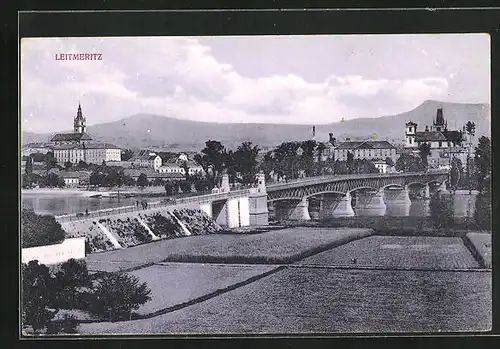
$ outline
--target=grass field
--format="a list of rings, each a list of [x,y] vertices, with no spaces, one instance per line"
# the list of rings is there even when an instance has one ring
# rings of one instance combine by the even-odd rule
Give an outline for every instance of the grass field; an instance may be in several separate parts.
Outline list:
[[[475,249],[482,259],[486,268],[492,268],[492,239],[491,234],[487,233],[481,233],[471,232],[466,235],[466,237],[473,245]]]
[[[162,261],[185,262],[252,263],[287,263],[326,249],[352,240],[371,235],[372,231],[368,229],[318,228],[299,228],[270,231],[259,234],[215,234],[184,237],[175,239],[163,240],[124,249],[88,255],[86,260],[95,270],[114,271],[125,265],[129,264],[134,266],[142,264],[155,263]]]
[[[321,265],[351,267],[365,267],[430,269],[459,269],[480,268],[480,266],[463,243],[462,239],[457,237],[416,237],[384,236],[373,236],[358,240],[302,260],[298,264],[305,265]],[[356,263],[352,263],[352,258],[356,258]]]
[[[82,334],[129,333],[266,333],[403,332],[424,332],[471,331],[488,330],[491,326],[491,274],[486,272],[441,272],[313,269],[307,268],[289,268],[222,295],[177,311],[152,318],[126,322],[81,324],[78,332]]]
[[[227,287],[247,280],[251,278],[275,269],[275,267],[262,265],[235,266],[229,265],[193,264],[177,263],[167,263],[163,265],[155,265],[128,273],[138,277],[141,282],[146,282],[151,291],[152,299],[141,307],[135,312],[142,315],[154,313],[170,307],[184,303]]]

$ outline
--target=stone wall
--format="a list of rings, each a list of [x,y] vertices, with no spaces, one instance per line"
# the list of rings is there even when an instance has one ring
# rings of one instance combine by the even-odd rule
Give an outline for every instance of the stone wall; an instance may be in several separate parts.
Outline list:
[[[84,237],[87,253],[101,252],[118,248],[124,248],[150,242],[157,239],[175,238],[190,235],[198,235],[215,233],[223,229],[197,205],[182,205],[175,208],[167,208],[153,209],[126,213],[98,218],[66,222],[61,223],[67,237]],[[120,246],[115,245],[111,240],[116,240]]]

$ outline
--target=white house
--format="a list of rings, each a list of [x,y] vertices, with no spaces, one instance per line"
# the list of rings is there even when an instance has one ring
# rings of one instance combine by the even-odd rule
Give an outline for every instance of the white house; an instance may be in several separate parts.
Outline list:
[[[64,181],[66,187],[75,187],[79,185],[80,183],[80,177],[79,173],[75,172],[65,172],[61,171],[59,174],[60,176]]]
[[[382,160],[378,160],[378,161],[373,162],[376,168],[378,169],[380,173],[387,173],[389,169],[389,167],[386,162]]]
[[[157,171],[162,165],[162,158],[154,153],[149,154],[136,156],[129,160],[131,164],[135,167],[148,168],[152,168]]]

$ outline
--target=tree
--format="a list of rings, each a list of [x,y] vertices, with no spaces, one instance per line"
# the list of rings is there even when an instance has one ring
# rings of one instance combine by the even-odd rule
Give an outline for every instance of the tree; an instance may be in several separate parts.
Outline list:
[[[165,181],[161,178],[158,177],[156,178],[152,181],[152,185],[157,186],[163,186],[165,185]]]
[[[255,181],[256,175],[258,171],[258,165],[257,158],[260,150],[258,146],[252,146],[252,142],[243,142],[237,149],[233,154],[232,158],[236,172],[238,172],[242,175],[240,179],[242,183],[247,184],[253,184]]]
[[[411,172],[416,172],[420,170],[421,168],[421,160],[418,158],[410,154],[404,153],[402,153],[396,162],[395,167],[396,171]]]
[[[453,191],[457,190],[459,184],[462,178],[463,174],[463,170],[461,160],[458,158],[454,157],[451,162],[450,179],[450,186]]]
[[[391,167],[395,166],[393,159],[390,157],[386,157],[385,162],[389,167]]]
[[[322,161],[324,151],[326,150],[326,145],[323,143],[321,142],[317,144],[316,150],[318,158],[318,161]]]
[[[88,165],[85,161],[81,160],[76,164],[76,168],[79,170],[81,170],[88,169],[89,167],[89,163]]]
[[[33,161],[31,157],[28,157],[25,164],[25,172],[26,174],[31,175],[33,172]]]
[[[35,260],[21,266],[21,274],[22,284],[21,288],[22,300],[22,321],[23,327],[32,326],[34,334],[46,327],[54,316],[55,312],[48,309],[54,303],[54,293],[53,280],[47,267]]]
[[[259,167],[259,170],[263,171],[266,177],[266,181],[269,181],[271,178],[271,173],[276,170],[275,169],[275,165],[274,152],[271,150],[264,155]]]
[[[60,224],[60,223],[55,220],[54,216],[48,215],[38,215],[31,209],[22,209],[21,214],[21,226],[22,248],[26,248],[59,243],[64,241],[65,233]]]
[[[190,193],[192,188],[192,182],[190,181],[182,181],[179,186],[183,193]]]
[[[57,160],[54,156],[54,154],[53,152],[49,152],[46,154],[45,161],[45,166],[47,170],[57,167]]]
[[[90,185],[97,186],[103,186],[105,181],[105,174],[97,170],[94,170],[91,174],[89,180]]]
[[[430,154],[430,144],[424,142],[424,143],[419,144],[418,149],[419,151],[419,155],[421,160],[421,164],[422,170],[427,170],[428,168],[428,161],[427,159]]]
[[[354,155],[352,152],[348,151],[347,154],[347,158],[346,162],[347,170],[348,174],[352,174],[353,173],[353,169]]]
[[[69,309],[76,308],[81,309],[81,304],[79,304],[78,296],[79,294],[78,289],[82,287],[87,287],[91,286],[91,281],[85,261],[81,260],[69,259],[60,266],[60,270],[56,272],[55,277],[56,303],[57,302],[59,308]]]
[[[491,173],[491,143],[488,137],[483,136],[479,138],[478,145],[475,149],[474,163],[476,171],[475,172],[478,191],[482,192],[486,177]]]
[[[127,161],[131,159],[134,155],[134,152],[132,150],[128,149],[123,149],[121,153],[121,161]]]
[[[65,184],[64,180],[55,173],[51,172],[42,178],[42,184],[48,187],[59,187],[61,188],[65,186]]]
[[[123,184],[124,180],[123,175],[123,171],[117,171],[116,169],[112,169],[110,168],[107,173],[108,174],[104,175],[103,182],[104,186],[112,187],[114,186],[121,187]]]
[[[453,223],[454,219],[453,206],[453,200],[452,195],[440,193],[442,191],[438,191],[431,196],[429,205],[431,217],[431,219],[435,228],[440,229],[450,227]]]
[[[166,194],[167,196],[171,196],[174,195],[174,185],[172,181],[169,180],[165,182],[165,188]]]
[[[317,144],[318,143],[314,140],[308,140],[301,143],[300,147],[303,151],[302,155],[301,156],[301,167],[304,171],[306,176],[310,176],[313,175],[314,171],[314,154]]]
[[[41,163],[46,162],[47,154],[42,154],[44,153],[36,152],[38,153],[34,153],[29,156],[33,162],[36,162]],[[52,155],[54,154],[52,153],[51,153]]]
[[[299,142],[283,142],[274,150],[273,155],[275,160],[274,167],[274,171],[277,175],[279,179],[285,176],[288,178],[293,178],[297,177],[300,169],[299,158],[297,152],[301,145]]]
[[[67,170],[67,171],[71,169],[73,165],[74,164],[69,161],[65,162],[64,165],[65,170]]]
[[[139,308],[140,305],[144,304],[151,299],[150,290],[147,286],[146,282],[139,284],[139,277],[121,272],[114,273],[105,273],[98,279],[93,291],[92,311],[97,314],[106,317],[109,321],[124,320],[130,319],[131,311]]]
[[[225,165],[227,161],[227,153],[225,147],[218,141],[209,140],[205,142],[205,148],[201,152],[201,154],[196,154],[194,157],[195,162],[201,166],[205,172],[208,180],[214,185],[220,182]]]
[[[482,189],[476,197],[474,216],[475,221],[481,229],[487,230],[491,232],[492,227],[491,226],[492,201],[491,198],[491,175],[487,175],[489,176],[485,177],[481,186]]]
[[[148,181],[147,175],[143,173],[141,173],[138,178],[137,180],[137,184],[138,186],[143,187],[148,186],[149,182]]]

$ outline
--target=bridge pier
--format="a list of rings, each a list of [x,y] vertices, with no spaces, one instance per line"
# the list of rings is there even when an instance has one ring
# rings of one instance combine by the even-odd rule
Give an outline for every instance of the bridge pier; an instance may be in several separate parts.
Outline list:
[[[405,188],[388,190],[386,192],[386,215],[394,217],[403,216],[408,216],[410,213],[411,201],[409,193],[410,192],[408,186],[405,186]]]
[[[301,221],[306,220],[310,220],[311,218],[309,214],[308,201],[306,197],[305,197],[299,201],[293,200],[281,201],[275,202],[275,218],[277,221],[290,220],[297,220]]]
[[[337,206],[340,202],[342,198],[341,196],[335,195],[323,195],[320,204],[319,217],[323,219],[327,218],[331,218],[334,217],[334,212]]]
[[[345,217],[354,216],[355,214],[354,210],[353,210],[351,202],[352,198],[350,192],[347,192],[340,200],[336,206],[333,212],[333,216],[338,217]]]
[[[367,214],[372,215],[379,215],[384,216],[386,209],[386,205],[384,199],[384,189],[374,192],[356,192],[356,199],[357,197],[355,208],[356,214],[361,215]]]

